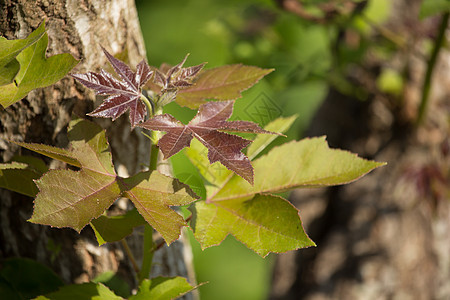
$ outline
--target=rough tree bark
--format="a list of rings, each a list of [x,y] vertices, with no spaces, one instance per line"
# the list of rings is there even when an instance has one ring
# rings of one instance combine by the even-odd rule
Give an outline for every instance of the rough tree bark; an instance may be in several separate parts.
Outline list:
[[[100,44],[113,53],[127,53],[129,62],[133,67],[146,56],[134,0],[113,0],[109,1],[97,0],[44,0],[40,1],[22,0],[2,0],[0,10],[0,34],[9,39],[24,38],[45,19],[49,40],[47,55],[70,53],[81,61],[73,72],[82,72],[97,70],[106,65],[106,59],[101,51]],[[10,257],[27,257],[35,259],[51,267],[68,283],[77,283],[84,282],[107,270],[116,271],[134,285],[131,266],[120,244],[109,244],[98,248],[92,231],[88,227],[79,235],[71,229],[55,229],[26,222],[32,211],[32,199],[4,190],[0,190],[0,259]],[[83,116],[97,105],[94,93],[86,89],[68,76],[50,87],[33,91],[23,100],[5,109],[0,108],[0,149],[1,161],[8,161],[16,154],[32,154],[4,141],[4,139],[42,143],[62,147],[67,145],[67,125],[72,115]],[[131,131],[126,116],[115,121],[113,125],[107,120],[97,120],[107,130],[114,157],[119,174],[130,173],[140,170],[149,158],[149,140],[136,130]],[[156,266],[153,270],[153,274],[186,276],[187,272],[184,263],[181,243],[175,243],[169,248],[165,247],[155,255]],[[136,234],[128,239],[131,247],[138,252],[137,257],[141,256],[140,238]],[[63,167],[59,162],[47,160],[52,167]]]

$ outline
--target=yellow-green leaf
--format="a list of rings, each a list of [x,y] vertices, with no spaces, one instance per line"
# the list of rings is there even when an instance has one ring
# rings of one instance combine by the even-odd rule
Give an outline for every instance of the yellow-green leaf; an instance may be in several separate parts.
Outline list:
[[[271,143],[280,136],[275,135],[271,135],[259,134],[257,136],[247,149],[247,155],[251,161],[260,153]],[[293,116],[284,118],[284,117],[277,118],[265,126],[263,130],[280,133],[286,133],[287,131],[292,125],[298,116],[294,114]]]
[[[345,151],[337,149],[330,149],[324,137],[308,138],[299,141],[293,141],[282,145],[273,149],[267,154],[257,159],[252,163],[255,171],[255,180],[253,186],[236,176],[232,178],[214,195],[208,196],[210,201],[215,201],[245,197],[249,197],[258,193],[275,193],[301,187],[312,187],[329,186],[343,184],[351,182],[366,174],[372,170],[386,164],[360,158],[355,154]]]
[[[38,40],[21,51],[16,58],[20,65],[20,69],[14,79],[14,82],[2,86],[0,90],[0,104],[5,108],[25,97],[30,91],[34,89],[51,85],[63,78],[78,62],[69,54],[60,54],[47,58],[45,56],[48,43],[48,37],[45,32]],[[11,76],[12,71],[1,71],[6,76]],[[3,59],[6,61],[10,59],[11,55],[5,55]],[[11,64],[10,60],[7,64]],[[13,65],[17,66],[14,62]],[[2,42],[5,43],[4,39]]]
[[[309,239],[303,229],[298,210],[291,204],[283,198],[272,195],[262,195],[258,194],[253,197],[236,199],[214,202],[209,204],[203,201],[198,202],[190,209],[194,212],[191,224],[194,230],[195,237],[200,243],[203,249],[212,246],[220,244],[228,234],[231,234],[248,247],[264,258],[268,253],[273,252],[279,253],[315,245],[313,241]]]
[[[163,175],[156,171],[148,171],[139,173],[129,178],[124,179],[121,183],[123,191],[126,191],[124,195],[131,200],[139,212],[150,225],[162,235],[168,245],[178,239],[181,233],[181,228],[187,225],[183,217],[170,208],[170,206],[180,206],[190,204],[198,198],[192,190],[186,185],[173,178]]]
[[[190,285],[185,278],[181,277],[155,277],[157,278],[147,279],[143,280],[139,287],[137,294],[129,298],[129,300],[146,300],[148,299],[157,300],[176,299],[182,296],[198,287]]]

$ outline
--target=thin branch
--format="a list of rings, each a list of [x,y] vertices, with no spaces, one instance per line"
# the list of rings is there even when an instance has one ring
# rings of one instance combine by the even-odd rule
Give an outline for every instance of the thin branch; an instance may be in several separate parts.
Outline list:
[[[448,25],[450,13],[446,12],[442,17],[441,23],[439,29],[438,36],[435,41],[432,54],[428,63],[423,85],[422,92],[421,102],[419,108],[418,116],[416,122],[419,126],[423,120],[425,116],[430,92],[431,88],[431,84],[432,74],[437,61],[438,55],[444,43],[445,37],[445,33]]]
[[[125,239],[123,239],[120,241],[131,262],[136,274],[139,274],[140,270],[138,265],[131,250],[128,245],[128,244]]]

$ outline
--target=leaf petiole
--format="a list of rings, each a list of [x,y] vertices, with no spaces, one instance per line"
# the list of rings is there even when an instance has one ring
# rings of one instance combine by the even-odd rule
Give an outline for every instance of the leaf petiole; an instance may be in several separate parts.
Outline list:
[[[144,94],[144,93],[148,95],[145,91],[144,89],[143,92],[140,97],[140,100],[142,100],[146,106],[147,108],[147,117],[148,119],[152,118],[155,112],[154,105],[154,104],[151,97],[147,98]]]

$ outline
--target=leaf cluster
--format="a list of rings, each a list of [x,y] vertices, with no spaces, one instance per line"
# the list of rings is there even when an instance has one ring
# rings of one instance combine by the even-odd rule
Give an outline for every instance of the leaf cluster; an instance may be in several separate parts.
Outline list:
[[[109,96],[88,115],[116,119],[129,110],[131,128],[140,127],[147,130],[167,132],[163,136],[151,135],[166,159],[183,150],[202,176],[207,194],[205,199],[197,201],[198,197],[188,185],[154,170],[142,171],[127,178],[120,177],[116,173],[105,131],[96,124],[86,120],[75,119],[70,122],[68,131],[69,147],[64,149],[46,145],[11,141],[20,146],[65,163],[74,168],[49,170],[40,159],[19,156],[14,163],[0,164],[0,186],[35,198],[34,209],[30,222],[58,227],[70,227],[79,232],[87,225],[92,227],[100,244],[121,240],[132,232],[135,227],[147,224],[159,232],[167,244],[179,239],[182,227],[189,225],[172,207],[189,205],[192,216],[190,224],[196,238],[204,248],[220,244],[229,233],[264,258],[270,252],[278,253],[315,245],[304,231],[298,209],[278,194],[297,188],[329,186],[349,183],[385,164],[363,159],[350,152],[329,148],[324,137],[311,138],[290,142],[263,152],[290,128],[296,117],[278,118],[262,128],[255,123],[246,121],[229,121],[233,111],[234,99],[273,70],[235,64],[203,71],[204,64],[183,68],[188,56],[175,66],[150,67],[143,59],[134,70],[103,49],[117,76],[104,71],[71,75],[77,80],[100,95]],[[60,70],[42,82],[52,82],[70,70],[76,62],[64,55],[44,59],[47,37],[43,25],[24,40],[0,42],[11,48],[11,52],[0,51],[0,82],[8,85],[0,93],[0,103],[6,107],[24,96],[30,89],[44,84],[26,85],[34,76],[33,68],[53,68],[56,63],[63,64]],[[130,299],[139,299],[177,297],[195,288],[180,278],[155,278],[142,281],[138,293]],[[75,286],[67,286],[37,299],[62,299],[72,293],[111,298],[117,297],[110,289],[98,282]],[[198,109],[197,115],[187,124],[182,123],[169,114],[161,114],[163,106],[172,101],[177,101],[180,105]],[[128,198],[136,208],[120,216],[108,216],[106,211],[120,197]],[[253,141],[229,132],[251,133],[256,135]],[[21,68],[28,61],[31,73]]]

